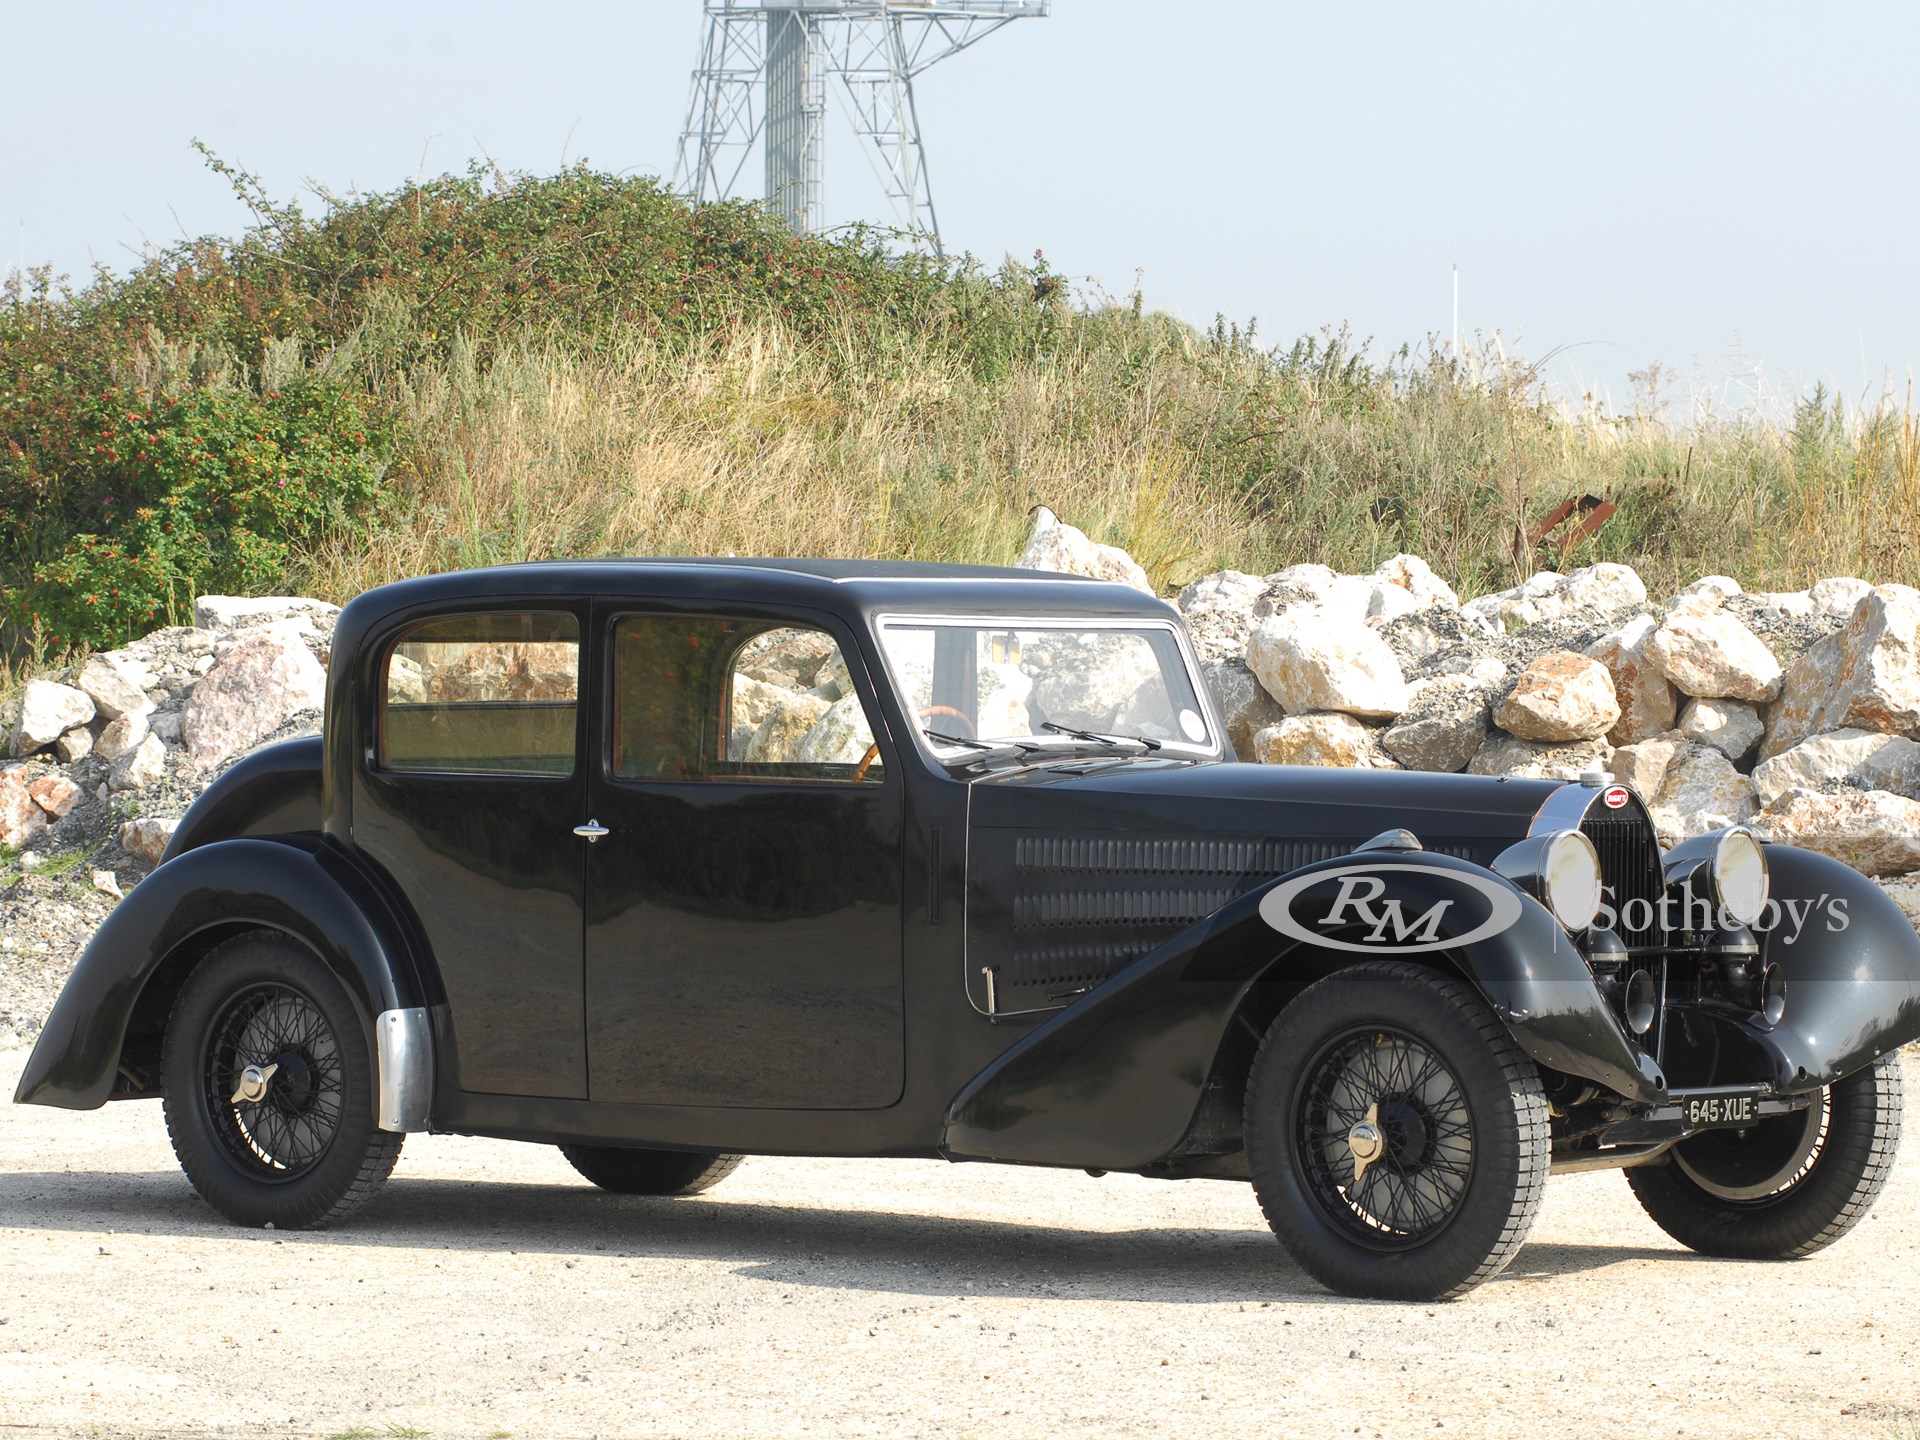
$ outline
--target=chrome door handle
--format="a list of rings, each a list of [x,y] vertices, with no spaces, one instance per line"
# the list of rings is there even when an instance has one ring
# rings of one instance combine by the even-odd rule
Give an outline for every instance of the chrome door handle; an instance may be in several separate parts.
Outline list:
[[[595,843],[601,838],[611,833],[610,829],[599,824],[598,819],[590,819],[586,824],[574,827],[573,834],[585,838],[589,844]]]

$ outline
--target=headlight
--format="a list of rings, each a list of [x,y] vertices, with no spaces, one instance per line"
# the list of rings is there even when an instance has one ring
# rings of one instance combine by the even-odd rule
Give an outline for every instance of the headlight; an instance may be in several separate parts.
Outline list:
[[[1568,830],[1554,834],[1548,845],[1544,869],[1545,900],[1556,918],[1569,932],[1580,932],[1590,927],[1599,909],[1603,896],[1603,882],[1600,862],[1594,844],[1581,832]]]
[[[1737,924],[1751,927],[1761,919],[1769,897],[1770,881],[1768,866],[1761,844],[1750,830],[1738,827],[1729,830],[1719,838],[1712,855],[1710,869],[1718,907]]]

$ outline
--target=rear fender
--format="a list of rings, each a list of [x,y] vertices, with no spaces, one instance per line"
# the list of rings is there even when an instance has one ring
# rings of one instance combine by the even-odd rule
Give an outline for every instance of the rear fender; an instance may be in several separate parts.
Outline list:
[[[253,752],[222,772],[190,806],[167,846],[164,861],[216,841],[248,837],[275,837],[305,832],[320,833],[323,822],[323,737],[312,735],[281,742]]]
[[[372,879],[318,836],[280,840],[238,839],[205,844],[166,862],[133,889],[108,917],[87,947],[57,1001],[18,1084],[15,1101],[77,1109],[97,1108],[113,1094],[131,1031],[143,1045],[157,1041],[178,986],[199,955],[232,934],[260,928],[278,930],[304,943],[341,978],[367,1031],[370,1054],[392,1062],[381,1076],[383,1121],[423,1120],[421,1070],[426,1011],[436,998],[425,986],[404,926]],[[407,1086],[394,1090],[404,1066]]]
[[[1408,959],[1453,968],[1476,986],[1528,1054],[1543,1065],[1594,1081],[1635,1100],[1658,1101],[1666,1094],[1658,1066],[1633,1045],[1594,984],[1585,959],[1549,912],[1502,877],[1454,857],[1420,851],[1343,857],[1305,868],[1242,896],[1137,961],[1017,1042],[962,1090],[950,1107],[944,1149],[958,1157],[1128,1170],[1146,1167],[1174,1152],[1192,1124],[1221,1048],[1256,983],[1278,982],[1295,989],[1365,958]]]

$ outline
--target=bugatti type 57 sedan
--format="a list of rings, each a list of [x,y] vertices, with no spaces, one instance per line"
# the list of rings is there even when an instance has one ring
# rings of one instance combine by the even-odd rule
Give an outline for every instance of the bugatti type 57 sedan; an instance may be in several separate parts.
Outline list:
[[[343,1220],[374,1196],[410,1130],[551,1143],[594,1185],[657,1197],[703,1191],[751,1154],[934,1157],[1248,1182],[1273,1230],[1307,1273],[1344,1294],[1413,1299],[1452,1297],[1497,1274],[1524,1242],[1549,1173],[1617,1167],[1654,1222],[1687,1246],[1717,1256],[1788,1259],[1829,1245],[1861,1217],[1889,1172],[1901,1119],[1897,1047],[1920,1034],[1920,938],[1880,888],[1837,861],[1728,828],[1662,851],[1642,799],[1598,773],[1575,782],[1235,764],[1176,611],[1131,588],[1027,571],[850,562],[695,560],[535,564],[409,580],[361,595],[338,618],[322,735],[263,748],[223,774],[186,814],[162,862],[100,927],[44,1027],[15,1098],[74,1109],[157,1096],[186,1175],[210,1206],[237,1223],[294,1228]]]

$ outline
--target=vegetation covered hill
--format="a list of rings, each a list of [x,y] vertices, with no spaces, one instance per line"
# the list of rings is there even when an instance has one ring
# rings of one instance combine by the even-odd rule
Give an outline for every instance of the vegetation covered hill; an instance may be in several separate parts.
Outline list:
[[[1574,416],[1544,399],[1531,371],[1495,357],[1483,365],[1411,350],[1369,360],[1336,331],[1272,351],[1231,325],[1203,334],[1132,304],[1079,305],[1044,263],[984,269],[889,254],[873,235],[801,240],[744,204],[689,209],[654,182],[573,169],[545,179],[484,171],[329,201],[317,217],[274,202],[251,177],[213,160],[251,206],[256,222],[241,238],[186,242],[70,293],[41,272],[0,303],[0,654],[108,645],[188,615],[195,592],[293,589],[337,599],[405,573],[547,556],[616,553],[813,553],[1010,562],[1037,502],[1130,551],[1166,586],[1226,565],[1260,572],[1311,559],[1355,571],[1407,549],[1471,591],[1510,583],[1517,572],[1612,558],[1634,564],[1657,589],[1712,571],[1782,587],[1830,573],[1920,579],[1920,429],[1911,410],[1848,411],[1816,394],[1782,427],[1748,416],[1680,429],[1653,418]],[[1515,543],[1516,526],[1581,491],[1613,499],[1619,515],[1570,554]]]

